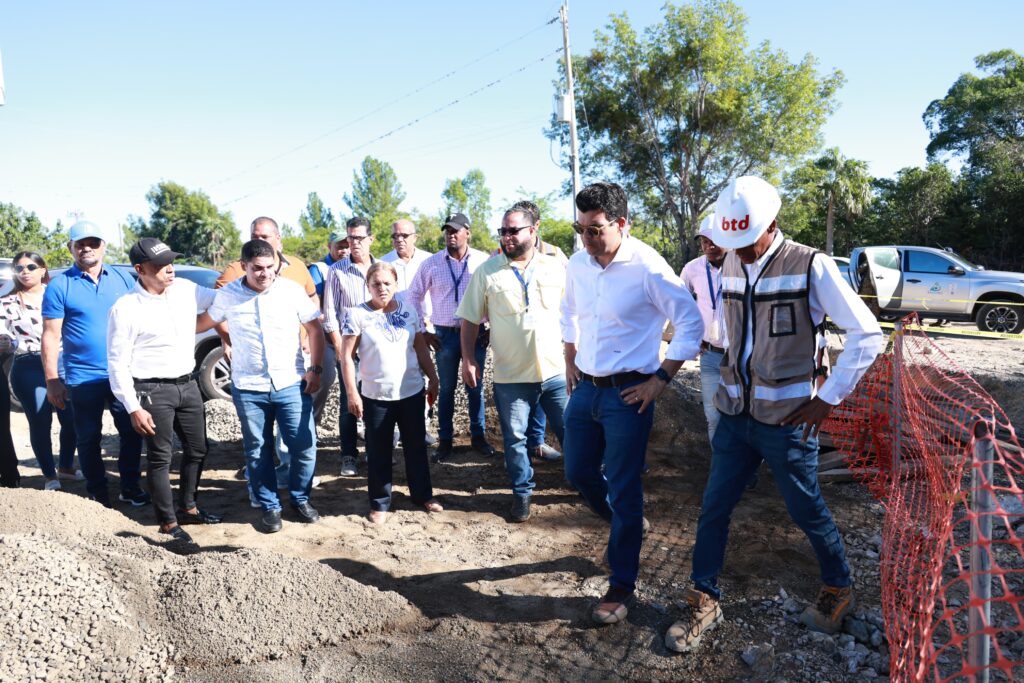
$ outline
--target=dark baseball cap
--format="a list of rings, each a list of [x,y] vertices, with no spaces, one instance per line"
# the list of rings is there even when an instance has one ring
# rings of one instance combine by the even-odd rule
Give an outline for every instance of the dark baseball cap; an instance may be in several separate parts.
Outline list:
[[[463,213],[456,213],[448,216],[442,228],[452,227],[458,229],[470,229],[470,221]]]
[[[129,254],[129,259],[132,265],[138,265],[147,262],[151,262],[159,266],[165,266],[183,254],[172,251],[169,246],[157,238],[145,237],[137,241],[131,248]]]

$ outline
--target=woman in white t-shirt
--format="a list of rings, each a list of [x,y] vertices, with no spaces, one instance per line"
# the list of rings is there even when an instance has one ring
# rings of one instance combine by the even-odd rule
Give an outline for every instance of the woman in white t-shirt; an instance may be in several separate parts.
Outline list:
[[[419,331],[419,319],[413,307],[395,298],[397,273],[389,262],[377,261],[367,271],[366,280],[371,299],[364,304],[346,309],[342,330],[342,348],[339,354],[350,413],[364,420],[368,466],[369,520],[374,523],[384,523],[391,506],[393,434],[396,423],[401,436],[407,480],[412,500],[428,512],[439,512],[444,509],[433,496],[425,442],[424,407],[425,396],[432,403],[438,392],[438,376],[423,335]],[[353,353],[360,359],[358,385]],[[423,374],[429,379],[426,391],[423,386]]]

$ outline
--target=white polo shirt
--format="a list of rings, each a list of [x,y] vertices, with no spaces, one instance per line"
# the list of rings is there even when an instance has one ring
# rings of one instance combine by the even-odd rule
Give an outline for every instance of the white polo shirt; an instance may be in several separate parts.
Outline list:
[[[233,385],[240,390],[259,391],[279,391],[301,381],[305,371],[299,331],[302,324],[318,319],[320,313],[301,285],[282,277],[277,278],[268,290],[258,293],[247,286],[243,277],[218,290],[208,313],[215,322],[227,321],[230,329],[232,349],[231,373]]]
[[[151,378],[172,379],[191,373],[195,365],[195,335],[197,315],[211,306],[216,294],[215,290],[205,288],[183,278],[177,278],[162,294],[156,295],[147,291],[137,281],[134,290],[118,298],[109,312],[107,331],[107,352],[109,380],[112,392],[130,414],[141,408],[132,380]]]

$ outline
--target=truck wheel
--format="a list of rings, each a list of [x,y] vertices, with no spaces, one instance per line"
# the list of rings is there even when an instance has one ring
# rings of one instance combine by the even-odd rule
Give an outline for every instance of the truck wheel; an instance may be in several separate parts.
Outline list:
[[[1019,334],[1024,328],[1024,309],[1021,305],[1008,302],[992,302],[984,305],[979,309],[976,318],[976,325],[980,331]]]
[[[222,347],[218,346],[208,353],[201,362],[197,380],[202,394],[205,400],[217,398],[231,400],[231,382],[230,363],[225,359]]]

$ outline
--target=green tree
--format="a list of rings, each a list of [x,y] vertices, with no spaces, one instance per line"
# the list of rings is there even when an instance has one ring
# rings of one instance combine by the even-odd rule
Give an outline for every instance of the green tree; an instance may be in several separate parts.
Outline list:
[[[463,178],[447,179],[441,195],[444,202],[440,224],[442,224],[447,216],[460,211],[469,218],[471,227],[471,246],[489,252],[496,248],[497,244],[487,224],[490,219],[491,207],[491,197],[484,173],[479,169],[470,169]]]
[[[283,238],[283,246],[286,253],[299,256],[309,264],[322,259],[327,250],[327,243],[330,233],[337,229],[337,222],[331,210],[326,207],[316,192],[309,192],[306,207],[300,215],[298,222],[301,233],[287,236]]]
[[[0,253],[9,256],[23,250],[36,251],[43,255],[49,266],[54,267],[65,265],[71,262],[70,253],[65,246],[69,237],[59,221],[53,230],[48,230],[34,212],[28,212],[13,204],[0,202]]]
[[[612,17],[606,32],[597,32],[591,53],[573,58],[579,98],[587,107],[581,132],[581,166],[590,178],[608,176],[618,180],[647,211],[651,226],[666,223],[674,228],[675,247],[684,258],[694,251],[693,239],[701,219],[730,180],[743,174],[758,174],[770,180],[776,178],[782,169],[820,145],[820,128],[835,106],[835,93],[844,80],[838,70],[822,76],[811,54],[793,64],[784,52],[772,49],[768,42],[750,48],[746,33],[747,18],[731,0],[702,0],[682,6],[666,4],[664,21],[637,34],[625,14]],[[552,125],[547,134],[567,144],[568,135],[563,127]]]
[[[148,223],[139,217],[130,218],[128,228],[140,237],[157,237],[190,260],[198,263],[211,265],[216,268],[237,257],[241,246],[241,239],[230,212],[221,212],[205,193],[198,191],[190,191],[181,185],[170,181],[161,181],[147,193],[151,214]]]
[[[912,244],[943,247],[961,243],[962,223],[958,218],[957,203],[961,196],[961,185],[948,167],[933,161],[924,168],[911,167],[902,169],[891,179],[875,179],[875,199],[867,216],[868,224],[865,236],[868,243]]]
[[[343,201],[352,211],[353,215],[370,219],[373,230],[374,238],[373,253],[378,255],[391,249],[389,236],[391,226],[397,219],[408,217],[399,208],[406,195],[392,167],[387,162],[367,156],[363,161],[359,169],[353,172],[352,194],[344,194]]]

